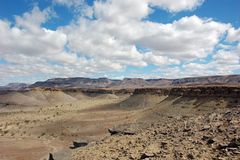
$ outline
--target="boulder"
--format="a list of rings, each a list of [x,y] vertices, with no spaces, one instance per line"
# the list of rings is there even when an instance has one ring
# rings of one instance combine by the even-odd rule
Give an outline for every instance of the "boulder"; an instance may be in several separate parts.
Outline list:
[[[49,157],[48,160],[54,160],[53,155],[52,153],[49,153]]]
[[[213,138],[207,136],[203,136],[202,139],[204,142],[205,140],[207,144],[210,145],[214,143],[215,141],[214,142]]]
[[[84,140],[81,140],[77,141],[73,141],[73,146],[72,146],[69,148],[74,149],[87,146],[88,144],[88,142]]]
[[[152,153],[143,153],[140,158],[142,160],[143,159],[145,159],[156,156]]]
[[[216,148],[220,150],[222,149],[233,148],[240,148],[240,138],[238,139],[235,138],[233,139],[226,145],[221,145],[221,144]]]
[[[133,135],[136,133],[134,131],[124,130],[113,128],[109,128],[108,131],[111,135]]]

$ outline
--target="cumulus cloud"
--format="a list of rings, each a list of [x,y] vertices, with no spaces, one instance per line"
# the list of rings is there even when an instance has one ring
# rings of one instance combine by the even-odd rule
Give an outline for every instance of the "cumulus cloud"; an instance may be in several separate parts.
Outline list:
[[[87,4],[86,0],[53,0],[53,4],[56,5],[65,6],[69,9],[71,9],[69,10],[74,12],[72,13],[78,14],[75,16],[79,16],[79,15],[88,17],[92,17],[93,13],[93,11],[91,7]]]
[[[175,0],[149,0],[150,4],[156,6],[160,7],[167,10],[171,12],[177,12],[185,10],[192,10],[201,5],[204,1],[205,0],[179,0],[181,1]]]
[[[55,15],[55,13],[52,9],[48,8],[47,8],[42,11],[36,6],[35,5],[31,12],[27,12],[25,13],[21,16],[15,16],[16,24],[17,26],[28,30],[29,31],[38,31],[40,26],[53,16]]]
[[[19,54],[35,56],[44,55],[56,54],[63,51],[66,43],[67,39],[66,35],[58,31],[54,31],[46,29],[41,27],[41,24],[47,20],[49,13],[48,9],[41,12],[38,7],[34,7],[30,13],[25,13],[22,17],[16,16],[16,25],[13,25],[6,21],[0,20],[0,32],[1,36],[0,47],[0,55],[4,56],[5,55],[12,55],[14,54],[19,55]]]
[[[94,11],[96,18],[101,19],[108,21],[125,22],[131,20],[139,20],[145,17],[149,14],[151,10],[148,5],[148,3],[144,0],[130,0],[132,1],[126,0],[120,0],[122,1],[116,0],[111,0],[107,1],[96,1],[94,5]]]
[[[228,51],[224,50],[219,50],[213,57],[215,62],[219,64],[228,65],[234,64],[238,65],[240,63],[239,50],[235,49],[233,50]]]
[[[240,60],[239,51],[236,47],[235,49],[229,50],[220,50],[211,58],[213,58],[212,61],[205,63],[190,63],[186,65],[184,65],[184,71],[193,76],[205,75],[222,74],[224,75],[229,74],[233,74],[234,72],[235,71],[240,69]]]
[[[144,56],[144,60],[149,64],[153,64],[158,66],[167,65],[176,64],[180,64],[180,61],[176,59],[169,58],[166,56],[161,56],[155,55],[151,52],[147,52],[149,53],[145,53]]]
[[[240,41],[240,27],[239,29],[231,28],[228,30],[227,40],[231,42],[238,41]]]
[[[237,47],[233,47],[235,48],[224,50],[226,49],[218,50],[213,56],[212,54],[211,60],[206,61],[202,62],[201,61],[197,62],[191,62],[184,64],[180,66],[176,66],[170,67],[172,66],[166,66],[156,69],[155,73],[156,72],[159,76],[159,74],[164,77],[172,78],[187,77],[201,76],[218,75],[223,75],[234,74],[238,71],[239,73],[240,67],[240,49]]]
[[[196,16],[189,17],[184,17],[177,21],[175,21],[171,24],[165,24],[153,23],[149,25],[147,24],[146,28],[149,28],[150,31],[140,38],[140,43],[144,46],[151,49],[155,50],[157,55],[165,55],[170,57],[174,57],[180,60],[182,59],[203,58],[207,56],[214,48],[216,44],[218,44],[220,38],[226,31],[230,26],[227,24],[216,22],[210,19],[202,19]]]
[[[179,20],[175,21],[171,24],[154,23],[149,21],[143,20],[139,17],[144,17],[147,12],[141,15],[143,16],[128,15],[128,11],[123,15],[113,12],[106,12],[109,14],[107,15],[98,12],[106,11],[107,8],[111,8],[113,7],[107,5],[119,6],[111,1],[112,3],[105,5],[102,1],[100,5],[106,7],[105,8],[94,6],[94,11],[98,14],[97,19],[93,20],[82,18],[76,23],[66,27],[62,27],[61,31],[68,35],[69,47],[74,52],[78,52],[87,56],[91,56],[100,58],[103,57],[114,60],[114,62],[119,62],[123,64],[131,64],[137,66],[146,66],[146,63],[151,63],[156,57],[154,64],[165,63],[175,64],[185,60],[192,60],[198,58],[204,58],[212,51],[226,31],[231,25],[217,22],[210,19],[202,19],[196,16],[184,17]],[[151,51],[151,55],[145,55],[145,56],[136,49],[136,43]],[[120,17],[114,18],[116,13]],[[136,5],[134,8],[138,10]],[[100,2],[96,4],[98,6]],[[125,5],[129,2],[127,1]],[[117,11],[118,9],[113,9]]]

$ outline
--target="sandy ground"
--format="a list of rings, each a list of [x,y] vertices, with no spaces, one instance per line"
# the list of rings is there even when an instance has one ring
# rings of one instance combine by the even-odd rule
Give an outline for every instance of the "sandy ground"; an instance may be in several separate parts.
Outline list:
[[[0,159],[3,160],[24,160],[28,159],[35,160],[43,159],[47,159],[47,155],[51,152],[55,152],[63,149],[64,144],[60,142],[57,141],[37,139],[31,138],[21,138],[5,137],[1,137],[0,140]]]
[[[26,159],[31,160],[47,158],[49,153],[53,153],[61,159],[66,159],[72,151],[69,147],[72,145],[72,141],[82,139],[89,141],[89,142],[99,140],[109,135],[107,129],[115,125],[127,123],[128,121],[134,122],[135,118],[135,111],[129,111],[119,108],[104,108],[105,106],[117,104],[125,100],[129,96],[121,96],[117,97],[106,95],[102,95],[99,97],[90,97],[79,100],[72,101],[71,103],[67,103],[45,104],[37,106],[21,105],[10,105],[0,108],[0,159],[13,160]]]

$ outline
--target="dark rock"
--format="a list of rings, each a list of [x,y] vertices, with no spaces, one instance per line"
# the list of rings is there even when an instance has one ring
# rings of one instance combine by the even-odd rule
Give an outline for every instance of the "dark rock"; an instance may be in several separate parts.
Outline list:
[[[160,132],[160,134],[164,135],[168,135],[168,133],[166,132]]]
[[[54,160],[53,155],[52,153],[49,153],[49,157],[48,160]]]
[[[152,157],[156,156],[155,155],[151,153],[143,153],[140,158],[140,159],[144,159]]]
[[[120,131],[118,130],[109,128],[108,131],[111,135],[114,135],[119,134]]]
[[[73,146],[70,147],[70,149],[75,149],[80,147],[84,147],[88,145],[88,142],[83,140],[79,140],[81,141],[73,141]]]
[[[215,141],[213,139],[209,139],[208,141],[207,139],[207,144],[210,145],[214,143]]]
[[[224,113],[224,117],[227,117],[231,115],[231,111],[227,111]]]
[[[182,159],[183,155],[181,152],[175,150],[173,151],[174,155],[174,160],[177,160]]]
[[[217,147],[218,150],[226,149],[227,147],[227,145],[219,144]]]
[[[192,154],[188,154],[187,157],[187,159],[192,160],[194,159],[194,156]]]
[[[182,131],[184,132],[188,132],[192,130],[190,128],[186,128]]]
[[[240,138],[238,139],[235,138],[231,140],[229,144],[225,145],[220,145],[222,144],[218,145],[217,149],[222,150],[222,149],[233,148],[240,148]]]
[[[204,141],[208,140],[210,137],[206,136],[203,136],[202,139]]]
[[[213,144],[215,142],[212,138],[207,136],[203,136],[202,139],[202,140],[207,142],[208,145]]]
[[[224,128],[221,126],[217,126],[217,131],[221,133],[224,132]]]
[[[230,111],[226,111],[223,116],[229,123],[232,119],[232,112]]]
[[[136,133],[134,131],[122,130],[113,128],[109,128],[108,131],[111,135],[133,135]]]
[[[165,142],[161,142],[161,148],[166,149],[167,149],[167,143]]]
[[[240,138],[237,139],[235,138],[233,139],[232,139],[230,143],[227,145],[232,148],[236,148],[240,147]]]

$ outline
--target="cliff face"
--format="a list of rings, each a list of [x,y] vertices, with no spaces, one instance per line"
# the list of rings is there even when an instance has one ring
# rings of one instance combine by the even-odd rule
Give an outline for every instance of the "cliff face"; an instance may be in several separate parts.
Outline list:
[[[211,86],[209,87],[198,87],[180,88],[172,88],[170,91],[170,95],[184,96],[203,97],[211,96],[212,97],[239,97],[240,99],[240,87],[235,87],[217,86]]]
[[[195,87],[183,87],[163,88],[146,88],[126,89],[103,89],[105,88],[99,89],[93,89],[95,88],[89,89],[83,89],[79,88],[73,89],[54,89],[50,88],[40,89],[37,90],[48,91],[57,91],[61,90],[65,92],[81,92],[85,94],[135,94],[133,95],[141,94],[145,94],[162,95],[166,96],[167,95],[177,96],[204,97],[208,96],[215,97],[233,97],[240,98],[240,86],[233,87],[227,86],[199,86]],[[37,89],[32,89],[35,90]]]
[[[181,87],[165,89],[164,88],[162,89],[158,88],[158,89],[153,88],[149,88],[135,89],[133,93],[134,94],[150,94],[167,95],[180,96],[199,97],[208,97],[206,96],[215,97],[233,97],[240,98],[240,87],[236,87],[220,86],[210,86],[204,87],[198,86],[200,87]]]
[[[219,86],[200,86],[196,87],[184,87],[164,88],[147,88],[127,89],[65,89],[62,91],[69,92],[81,92],[85,94],[131,94],[135,95],[142,94],[147,94],[169,96],[178,96],[199,97],[229,97],[240,98],[240,85],[239,87]]]
[[[170,88],[138,88],[140,89],[135,89],[133,93],[134,94],[152,94],[156,95],[154,94],[161,95],[169,95],[171,90]]]

